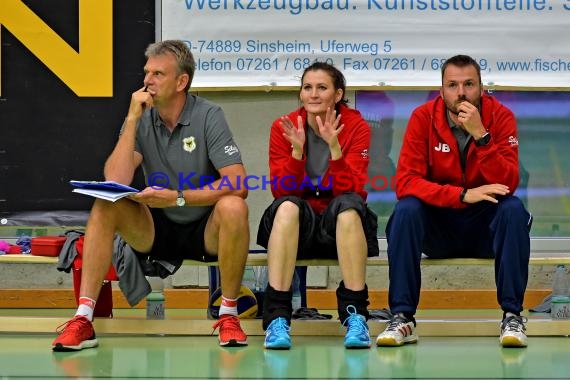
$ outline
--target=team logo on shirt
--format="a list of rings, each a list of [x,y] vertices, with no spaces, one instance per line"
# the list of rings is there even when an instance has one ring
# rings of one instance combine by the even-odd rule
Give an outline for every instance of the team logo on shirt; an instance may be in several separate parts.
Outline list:
[[[509,142],[511,146],[518,146],[519,144],[518,139],[514,136],[509,136],[508,138],[508,142]]]
[[[229,145],[224,147],[224,153],[230,156],[234,154],[239,152],[238,148],[234,145]]]
[[[195,137],[193,136],[189,136],[191,137],[184,138],[182,141],[183,145],[183,149],[188,152],[191,152],[195,150],[196,146]]]
[[[361,153],[362,158],[365,159],[369,158],[369,156],[368,149],[364,149]]]

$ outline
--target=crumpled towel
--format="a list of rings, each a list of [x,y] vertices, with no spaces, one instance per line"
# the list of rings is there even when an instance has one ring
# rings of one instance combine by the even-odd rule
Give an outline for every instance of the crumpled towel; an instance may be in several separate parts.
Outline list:
[[[328,314],[320,314],[316,308],[310,308],[302,307],[295,310],[292,314],[292,319],[303,320],[325,320],[332,319],[332,315]]]
[[[528,310],[531,312],[551,313],[551,309],[552,293],[545,298],[543,299],[542,303]]]
[[[31,252],[31,237],[27,236],[21,236],[16,240],[16,245],[20,246],[21,248],[21,253],[24,254],[30,254]]]
[[[370,310],[369,313],[369,319],[378,320],[391,320],[393,316],[392,312],[388,309],[386,308],[382,308],[384,309],[376,310]]]

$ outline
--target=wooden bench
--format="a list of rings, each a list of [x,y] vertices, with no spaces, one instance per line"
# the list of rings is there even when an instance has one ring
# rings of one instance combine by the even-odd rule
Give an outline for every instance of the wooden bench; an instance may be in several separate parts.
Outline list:
[[[110,319],[99,319],[94,322],[99,334],[158,334],[193,335],[211,335],[212,321],[204,319],[168,319],[164,321],[155,321],[129,317]],[[498,336],[499,311],[495,309],[496,317],[491,318],[467,317],[436,317],[418,318],[418,333],[422,336],[459,336],[467,334],[471,336]],[[530,265],[555,265],[559,264],[570,265],[570,238],[557,239],[533,238],[531,242],[531,252]],[[20,317],[0,316],[0,332],[53,333],[55,327],[67,320],[63,317]],[[548,316],[531,317],[526,327],[529,336],[551,336],[570,335],[570,321],[551,320]],[[293,335],[344,335],[337,321],[328,321],[293,321],[292,329]],[[28,255],[1,255],[0,264],[56,264],[59,258]],[[493,265],[494,259],[434,259],[424,258],[421,265],[445,265],[449,266],[478,265]],[[367,266],[387,266],[388,262],[386,254],[387,244],[385,239],[379,239],[380,256],[367,259]],[[251,250],[247,262],[248,266],[267,266],[267,256],[264,250]],[[242,327],[252,336],[264,334],[259,320],[243,320]],[[297,266],[338,266],[337,260],[316,259],[312,260],[298,260]],[[372,337],[380,333],[384,327],[384,323],[371,321],[369,324]],[[216,262],[207,263],[186,259],[183,265],[216,266]],[[467,295],[468,299],[474,295]]]
[[[529,265],[570,265],[570,238],[531,238],[531,254]],[[422,261],[422,265],[494,265],[494,259],[459,258],[441,259],[432,259],[423,257]],[[50,257],[30,255],[0,255],[0,264],[4,263],[19,264],[33,263],[38,264],[57,264],[58,257]],[[367,259],[367,266],[388,266],[387,251],[387,244],[386,239],[379,238],[379,256],[375,257],[371,257]],[[262,249],[251,249],[246,264],[248,266],[267,266],[267,258],[266,251]],[[297,261],[297,266],[338,266],[338,261],[333,259],[307,259]],[[183,265],[204,266],[217,266],[218,262],[204,262],[193,260],[185,260]]]
[[[0,264],[57,264],[57,258],[31,255],[2,255],[0,258]],[[426,265],[493,265],[495,260],[489,259],[461,258],[439,259],[435,259],[423,258],[421,264]],[[529,265],[570,265],[570,256],[545,256],[531,255]],[[307,260],[297,260],[297,266],[338,266],[338,261],[331,259],[307,259]],[[267,254],[253,254],[249,253],[246,266],[267,266]],[[367,266],[388,266],[388,258],[380,257],[367,258]],[[204,262],[192,260],[185,260],[183,265],[204,266],[217,266],[218,262]]]
[[[432,309],[496,308],[495,289],[432,289],[422,289],[420,307]],[[68,300],[64,289],[0,289],[0,300],[4,298],[7,307],[39,308],[48,307],[65,308],[75,301],[71,298]],[[529,264],[533,266],[552,266],[560,264],[570,265],[570,238],[559,239],[533,238],[531,242],[531,256]],[[170,300],[169,308],[193,308],[208,302],[208,293],[212,292],[213,282],[210,276],[209,290],[192,288],[186,289],[166,289]],[[482,266],[493,267],[494,259],[453,258],[449,259],[436,259],[422,258],[422,267],[446,266],[450,267],[467,266]],[[329,289],[309,289],[307,293],[307,302],[314,307],[326,309],[336,306],[334,291]],[[0,264],[49,264],[55,267],[58,258],[28,255],[1,255]],[[379,239],[380,256],[367,258],[368,267],[388,267],[386,239]],[[527,289],[525,300],[525,307],[531,307],[538,304],[550,293],[549,289],[542,288],[538,289]],[[251,250],[247,262],[247,266],[267,266],[267,256],[264,250]],[[338,261],[330,259],[298,260],[297,266],[338,266]],[[376,305],[387,305],[387,289],[381,289],[370,289],[370,300]],[[217,262],[206,263],[192,260],[185,260],[183,265],[207,267],[218,266]],[[120,292],[116,288],[116,308],[129,307]],[[188,303],[187,298],[193,299],[193,303]],[[39,297],[40,292],[43,296]]]

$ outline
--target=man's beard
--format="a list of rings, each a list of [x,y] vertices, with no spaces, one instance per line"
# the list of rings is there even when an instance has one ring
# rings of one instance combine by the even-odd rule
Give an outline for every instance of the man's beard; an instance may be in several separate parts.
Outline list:
[[[453,107],[453,109],[446,101],[446,106],[449,112],[457,116],[459,115],[459,111],[457,111],[459,104],[465,101],[466,101],[474,105],[476,105],[475,104],[467,99],[465,95],[461,95],[463,96],[459,96],[457,100],[454,102]]]

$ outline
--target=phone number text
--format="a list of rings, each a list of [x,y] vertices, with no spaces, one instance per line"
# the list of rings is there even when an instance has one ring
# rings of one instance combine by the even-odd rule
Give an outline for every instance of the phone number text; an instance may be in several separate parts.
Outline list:
[[[360,59],[349,57],[321,57],[315,58],[306,56],[302,57],[265,58],[263,57],[242,57],[229,59],[215,58],[199,58],[197,61],[197,70],[202,71],[245,71],[250,72],[290,70],[300,71],[306,68],[316,61],[326,62],[334,65],[338,67],[342,70],[363,71],[407,71],[428,70],[439,71],[447,58],[428,58],[398,57],[380,57],[372,59]],[[485,58],[477,60],[483,72],[489,70],[489,63]]]

